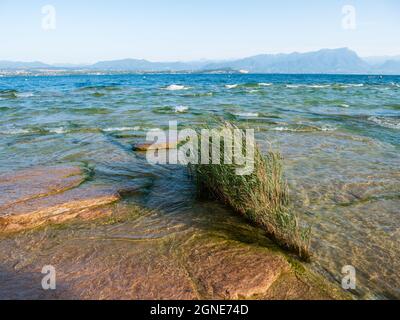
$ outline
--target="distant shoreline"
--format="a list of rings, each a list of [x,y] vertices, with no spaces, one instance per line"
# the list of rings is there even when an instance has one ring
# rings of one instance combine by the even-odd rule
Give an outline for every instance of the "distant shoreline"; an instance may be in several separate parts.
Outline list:
[[[151,71],[107,71],[103,70],[93,71],[85,71],[47,70],[43,71],[33,70],[15,70],[11,71],[0,70],[0,77],[37,77],[44,76],[42,77],[52,76],[56,77],[59,76],[109,76],[132,75],[231,75],[254,76],[260,75],[261,76],[275,76],[273,75],[282,76],[288,75],[295,76],[355,76],[378,77],[396,77],[400,76],[400,73],[396,74],[363,73],[252,73],[250,72],[245,74],[235,70],[229,71],[223,71],[219,70],[202,72],[198,71],[194,72],[188,71],[173,72]]]

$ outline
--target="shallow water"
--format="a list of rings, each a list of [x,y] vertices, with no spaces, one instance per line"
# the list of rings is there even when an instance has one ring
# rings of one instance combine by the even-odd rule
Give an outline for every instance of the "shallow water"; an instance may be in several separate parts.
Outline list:
[[[117,75],[112,76],[14,77],[0,79],[0,173],[33,166],[82,162],[94,168],[90,183],[113,186],[129,190],[138,188],[139,192],[127,197],[125,201],[138,202],[150,208],[159,210],[168,222],[184,218],[187,225],[194,219],[190,212],[209,217],[210,207],[196,199],[192,184],[184,168],[177,166],[149,166],[144,155],[131,152],[131,143],[143,141],[147,131],[152,128],[166,128],[169,120],[177,120],[181,126],[194,126],[208,121],[214,115],[238,122],[242,127],[255,128],[258,142],[265,151],[270,144],[282,150],[294,205],[301,219],[313,226],[314,267],[333,280],[340,282],[342,266],[353,265],[357,271],[357,296],[365,298],[400,298],[400,153],[400,77],[355,76],[265,75]],[[203,222],[212,225],[212,221],[207,218]],[[216,206],[212,210],[223,210]]]

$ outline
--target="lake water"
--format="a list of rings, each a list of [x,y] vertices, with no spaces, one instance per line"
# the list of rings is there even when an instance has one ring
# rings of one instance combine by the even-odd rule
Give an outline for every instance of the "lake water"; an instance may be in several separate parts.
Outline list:
[[[265,152],[271,145],[282,151],[294,207],[301,220],[310,224],[313,229],[312,249],[314,253],[313,267],[334,281],[340,282],[342,266],[353,265],[357,271],[357,296],[363,298],[400,298],[400,77],[305,75],[107,75],[95,76],[0,77],[0,173],[41,165],[51,165],[59,163],[84,163],[95,171],[89,183],[111,186],[121,189],[135,189],[139,191],[125,200],[135,202],[164,213],[166,217],[183,215],[192,210],[197,216],[207,215],[207,223],[212,224],[209,210],[224,210],[219,206],[201,205],[195,195],[192,182],[188,178],[184,166],[153,166],[148,164],[144,156],[133,152],[131,147],[133,143],[144,141],[147,130],[168,127],[168,121],[178,121],[180,126],[193,128],[207,122],[215,115],[232,121],[244,128],[255,128],[258,144]]]

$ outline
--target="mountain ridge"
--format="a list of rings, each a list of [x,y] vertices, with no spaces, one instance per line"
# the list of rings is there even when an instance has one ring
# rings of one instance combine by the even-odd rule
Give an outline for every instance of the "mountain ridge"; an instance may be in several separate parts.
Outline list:
[[[395,59],[383,60],[378,64],[370,63],[357,55],[357,53],[347,48],[339,48],[337,49],[323,49],[316,51],[303,53],[295,52],[286,54],[282,53],[276,54],[261,54],[234,60],[224,61],[214,61],[206,60],[187,62],[176,61],[174,62],[155,62],[143,59],[125,59],[102,61],[87,65],[80,65],[62,64],[54,65],[43,63],[38,61],[30,62],[0,61],[0,70],[39,70],[43,69],[48,70],[92,71],[125,72],[197,72],[217,70],[229,70],[238,72],[242,71],[252,73],[282,73],[293,74],[297,73],[326,74],[400,74],[400,60]]]

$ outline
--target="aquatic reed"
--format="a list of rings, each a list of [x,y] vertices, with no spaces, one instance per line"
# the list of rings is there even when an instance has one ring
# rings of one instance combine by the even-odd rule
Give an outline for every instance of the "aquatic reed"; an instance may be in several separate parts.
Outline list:
[[[220,164],[196,164],[190,165],[190,169],[197,183],[199,193],[210,195],[233,209],[266,231],[267,235],[276,243],[287,250],[296,254],[303,260],[309,260],[311,255],[309,250],[310,236],[310,228],[304,228],[299,225],[298,218],[290,208],[288,186],[283,176],[282,158],[279,152],[270,151],[264,156],[255,144],[254,161],[254,171],[248,175],[237,175],[237,164],[227,164],[221,159]],[[220,125],[220,130],[238,128],[230,123],[225,122]],[[225,148],[223,140],[220,144],[221,151]],[[245,140],[242,147],[246,150]]]

